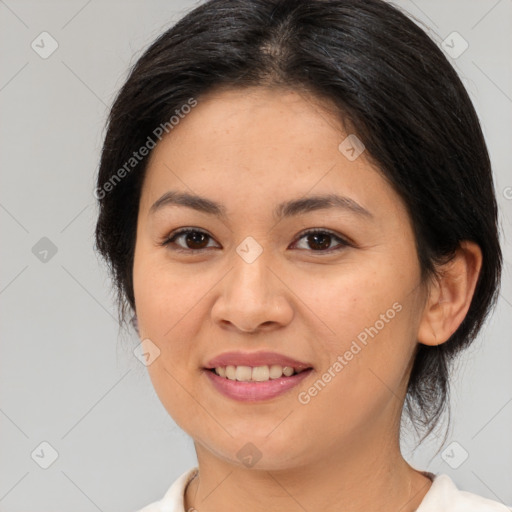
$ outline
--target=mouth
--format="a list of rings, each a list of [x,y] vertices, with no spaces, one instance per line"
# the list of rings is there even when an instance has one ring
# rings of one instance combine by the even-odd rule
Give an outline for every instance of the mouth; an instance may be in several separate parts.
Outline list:
[[[239,353],[225,353],[213,359],[203,368],[203,372],[215,390],[225,397],[242,402],[256,402],[274,399],[297,386],[315,370],[311,365],[276,353],[264,352],[249,354]]]
[[[203,368],[203,372],[215,390],[224,396],[237,401],[252,402],[272,399],[292,389],[309,376],[315,370],[311,364],[278,353],[266,351],[254,352],[244,352],[238,351],[223,353],[208,361]]]

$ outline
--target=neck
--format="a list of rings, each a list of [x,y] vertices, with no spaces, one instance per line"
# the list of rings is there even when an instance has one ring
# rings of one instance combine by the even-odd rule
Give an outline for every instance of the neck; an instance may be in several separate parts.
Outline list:
[[[286,469],[257,469],[258,464],[250,469],[216,457],[208,450],[196,443],[199,470],[199,474],[188,486],[185,493],[185,510],[192,508],[201,512],[219,511],[228,512],[243,510],[249,512],[304,510],[322,510],[326,512],[360,512],[377,509],[381,512],[414,512],[431,486],[430,479],[410,466],[403,458],[400,452],[398,436],[383,445],[382,435],[367,436],[357,432],[358,443],[353,439],[339,447],[329,447],[329,453],[319,453],[317,458],[309,461],[307,465],[290,467]]]

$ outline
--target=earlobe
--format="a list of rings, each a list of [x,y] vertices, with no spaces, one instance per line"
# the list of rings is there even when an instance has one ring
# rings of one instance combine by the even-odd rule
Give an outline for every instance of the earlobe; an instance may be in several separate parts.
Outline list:
[[[432,346],[446,342],[457,329],[464,319],[470,306],[479,276],[482,264],[482,252],[477,243],[463,240],[452,259],[438,269],[438,275],[432,282],[429,289],[429,294],[424,309],[417,336],[419,343]]]

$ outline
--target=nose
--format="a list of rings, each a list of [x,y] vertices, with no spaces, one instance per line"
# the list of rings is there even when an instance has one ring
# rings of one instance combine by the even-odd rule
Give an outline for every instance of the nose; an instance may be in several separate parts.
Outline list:
[[[225,329],[235,330],[247,333],[254,333],[273,330],[284,326],[291,322],[294,312],[291,301],[292,293],[288,287],[286,281],[275,268],[271,268],[264,253],[251,263],[246,262],[236,254],[233,261],[233,267],[219,284],[218,295],[211,311],[213,322]]]

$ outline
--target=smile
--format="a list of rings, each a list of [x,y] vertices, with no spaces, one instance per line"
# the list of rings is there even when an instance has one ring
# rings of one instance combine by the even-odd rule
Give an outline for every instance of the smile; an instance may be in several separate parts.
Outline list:
[[[225,396],[238,401],[255,401],[268,400],[277,397],[295,387],[311,373],[312,368],[296,370],[292,367],[282,367],[278,365],[253,367],[243,366],[231,366],[219,367],[204,372],[216,390]]]

